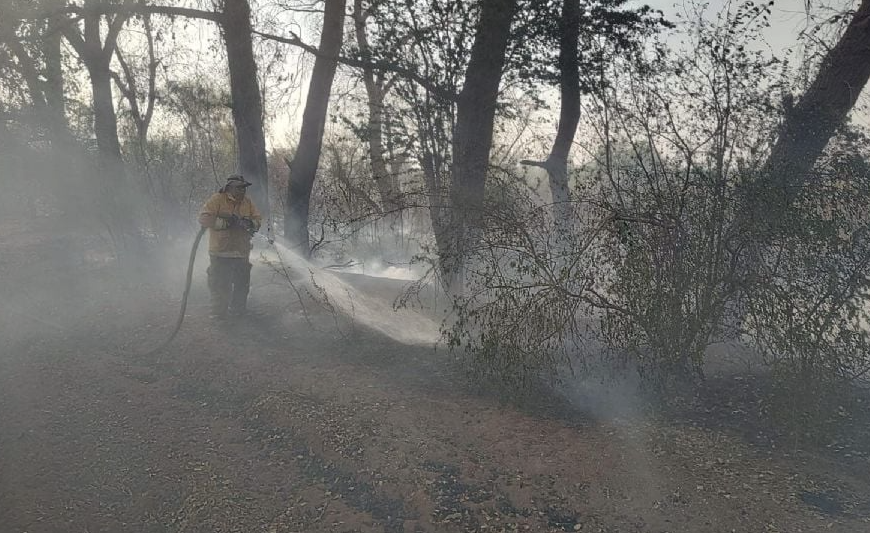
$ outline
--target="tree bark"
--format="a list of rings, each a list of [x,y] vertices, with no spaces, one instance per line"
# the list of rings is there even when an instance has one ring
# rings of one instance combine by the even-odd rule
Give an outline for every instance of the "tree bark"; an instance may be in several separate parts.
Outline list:
[[[560,52],[559,57],[561,106],[559,123],[555,140],[547,160],[542,162],[523,160],[522,164],[543,167],[548,173],[553,205],[552,212],[556,225],[562,231],[568,231],[573,222],[573,213],[570,202],[571,198],[568,180],[568,159],[581,115],[580,98],[579,54],[578,49],[580,25],[580,0],[564,0],[560,24]]]
[[[106,168],[112,168],[116,161],[120,161],[121,157],[120,143],[118,132],[117,117],[115,112],[111,86],[111,73],[108,61],[98,60],[86,61],[92,90],[92,98],[94,117],[94,130],[98,149]]]
[[[139,239],[139,225],[136,211],[138,207],[133,196],[129,193],[126,172],[121,153],[117,121],[112,94],[112,74],[110,65],[116,46],[118,36],[130,13],[122,10],[111,18],[107,16],[107,25],[104,38],[101,26],[101,15],[87,8],[99,7],[100,3],[90,0],[85,2],[84,25],[80,32],[77,20],[67,20],[60,30],[85,65],[89,75],[92,91],[92,108],[94,115],[94,131],[97,143],[100,172],[94,176],[94,198],[98,198],[103,209],[99,212],[116,245],[135,252],[138,247],[128,248]],[[121,8],[127,8],[132,5],[132,0],[126,0]]]
[[[232,103],[232,114],[235,126],[239,157],[239,172],[254,184],[252,195],[265,220],[269,221],[268,170],[263,122],[263,105],[257,75],[257,68],[253,51],[250,6],[248,0],[225,0],[222,28],[227,51]]]
[[[369,146],[370,164],[374,181],[381,197],[381,204],[386,211],[395,211],[398,206],[400,195],[397,178],[389,172],[384,156],[385,151],[383,138],[384,134],[383,120],[384,114],[384,101],[386,93],[386,85],[382,74],[377,74],[371,66],[364,66],[362,70],[362,76],[367,95],[367,100],[369,115],[367,127],[367,139]],[[367,15],[363,8],[363,0],[354,0],[353,13],[357,45],[362,56],[366,57],[370,56],[370,48],[367,37],[366,25]]]
[[[307,256],[310,252],[308,221],[311,192],[313,188],[320,157],[331,88],[337,66],[337,59],[342,45],[346,0],[326,0],[326,5],[320,43],[311,77],[302,124],[299,144],[291,164],[288,191],[285,206],[285,238],[291,246]]]
[[[452,214],[450,228],[453,246],[446,265],[448,289],[455,294],[461,293],[464,282],[464,266],[468,253],[467,246],[473,235],[481,227],[486,178],[493,135],[493,129],[498,93],[504,67],[506,50],[510,35],[510,29],[517,7],[517,0],[482,0],[482,6],[463,86],[458,99],[456,125],[452,144],[453,154],[450,195]]]
[[[101,38],[100,17],[98,13],[86,12],[84,16],[84,28],[80,34],[76,22],[70,21],[63,28],[64,35],[72,46],[88,70],[92,89],[92,98],[94,117],[94,128],[101,164],[108,173],[113,174],[123,170],[118,132],[117,121],[112,95],[110,62],[115,49],[117,37],[129,14],[119,12],[109,21],[105,41]],[[93,6],[93,2],[86,2],[85,7]],[[125,6],[131,3],[127,0]]]
[[[48,119],[51,124],[56,139],[60,141],[67,140],[69,136],[69,128],[65,113],[64,86],[61,45],[62,35],[56,28],[50,27],[44,38],[42,49],[45,57],[45,67],[44,71],[45,83],[45,98],[47,107]]]
[[[843,124],[870,76],[870,0],[863,0],[842,37],[825,57],[813,82],[793,109],[787,113],[780,135],[762,172],[762,178],[772,190],[755,196],[754,208],[750,216],[768,219],[789,206],[806,180],[814,165],[836,130]],[[777,209],[769,209],[771,200]]]

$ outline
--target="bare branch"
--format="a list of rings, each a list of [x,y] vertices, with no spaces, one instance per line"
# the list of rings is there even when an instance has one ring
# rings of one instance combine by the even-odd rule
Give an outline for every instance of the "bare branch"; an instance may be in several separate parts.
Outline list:
[[[28,18],[42,19],[64,14],[76,15],[80,17],[86,14],[93,14],[104,15],[125,12],[129,14],[155,14],[173,17],[178,16],[195,19],[208,20],[219,24],[223,22],[223,13],[219,12],[172,6],[160,6],[143,4],[123,5],[102,4],[85,8],[73,5],[67,5],[60,8],[35,13]]]
[[[83,58],[88,56],[88,48],[83,38],[79,32],[77,27],[71,19],[69,24],[62,25],[61,31],[63,35],[79,56]]]
[[[384,61],[370,61],[340,55],[336,57],[326,57],[351,67],[391,72],[415,82],[443,100],[454,102],[459,99],[457,94],[442,87],[412,69]],[[291,32],[289,37],[274,35],[254,30],[251,32],[264,39],[291,45],[299,48],[310,54],[317,56],[322,55],[315,46],[306,43],[297,35]]]
[[[135,82],[135,78],[129,65],[123,56],[120,49],[115,49],[115,55],[128,83],[124,84],[120,76],[114,70],[110,74],[114,80],[120,91],[127,99],[131,108],[131,112],[136,122],[141,121],[141,115],[137,99],[138,93]]]
[[[149,77],[148,84],[148,92],[146,110],[143,120],[146,127],[150,124],[153,114],[156,98],[156,74],[159,61],[156,57],[154,38],[150,20],[150,16],[146,14],[144,18],[144,24],[146,31],[149,58],[148,73]]]
[[[109,26],[103,48],[103,53],[106,58],[111,58],[117,43],[117,38],[120,32],[130,15],[129,8],[132,7],[132,0],[127,0],[122,7],[124,10],[118,12],[109,24]]]
[[[521,165],[541,168],[547,170],[548,170],[549,166],[549,161],[545,160],[546,161],[537,161],[524,159],[520,161]]]

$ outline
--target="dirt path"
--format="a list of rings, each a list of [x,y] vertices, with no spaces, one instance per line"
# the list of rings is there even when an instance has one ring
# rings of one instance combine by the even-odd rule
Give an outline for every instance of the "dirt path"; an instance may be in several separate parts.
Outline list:
[[[657,532],[870,531],[870,483],[866,469],[849,471],[815,457],[792,456],[748,445],[733,433],[658,421],[619,423],[525,412],[470,391],[431,349],[405,346],[361,329],[345,337],[337,334],[329,315],[316,312],[308,323],[293,305],[279,313],[281,298],[268,285],[255,290],[254,301],[268,316],[221,328],[205,319],[201,300],[195,301],[182,334],[167,353],[144,360],[130,354],[160,337],[158,325],[170,323],[168,294],[144,285],[111,285],[103,279],[106,298],[87,306],[68,299],[52,311],[44,298],[34,298],[14,311],[2,311],[4,345],[0,357],[0,531],[13,533],[72,532],[160,532],[539,531]]]

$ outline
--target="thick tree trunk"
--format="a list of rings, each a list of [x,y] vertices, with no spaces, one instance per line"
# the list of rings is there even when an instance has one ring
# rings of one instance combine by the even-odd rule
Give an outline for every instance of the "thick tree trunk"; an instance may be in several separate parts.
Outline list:
[[[261,95],[258,83],[256,62],[254,58],[250,18],[250,8],[248,0],[225,0],[225,7],[223,17],[223,33],[227,51],[232,101],[232,114],[234,122],[239,153],[239,172],[254,184],[252,195],[265,220],[269,221],[268,182],[268,171],[263,122],[263,111]]]
[[[134,196],[130,193],[122,158],[112,91],[112,76],[110,64],[116,45],[118,36],[129,15],[125,13],[119,13],[107,19],[107,29],[102,28],[100,14],[90,11],[85,14],[83,31],[79,30],[78,21],[70,20],[60,29],[88,70],[92,92],[92,108],[94,115],[94,131],[97,143],[100,172],[95,176],[93,198],[98,199],[101,208],[98,212],[118,247],[134,250],[128,247],[139,239],[138,206]],[[98,2],[91,0],[85,2],[85,8],[98,7]],[[133,0],[125,0],[123,8],[130,6]]]
[[[870,0],[863,0],[846,30],[837,43],[826,55],[814,80],[795,107],[787,111],[779,136],[757,180],[745,190],[745,199],[737,218],[734,233],[741,235],[748,242],[741,250],[748,290],[752,290],[752,280],[771,253],[767,246],[773,236],[788,229],[785,225],[786,213],[809,178],[815,164],[837,129],[843,124],[870,76]],[[739,328],[746,318],[747,309],[738,303],[732,316],[726,317],[729,329]]]
[[[788,112],[780,134],[762,173],[762,179],[773,190],[753,196],[761,202],[755,202],[751,215],[763,220],[775,217],[793,201],[831,137],[844,122],[870,77],[870,0],[863,0],[843,35],[822,61],[819,72],[813,82],[793,109]],[[771,201],[776,209],[771,209]]]
[[[105,39],[103,42],[100,15],[92,11],[84,16],[84,28],[80,33],[76,21],[68,21],[67,25],[61,28],[65,36],[87,68],[91,82],[94,119],[94,130],[101,162],[106,172],[112,174],[123,170],[117,122],[112,95],[110,62],[113,55],[119,33],[127,18],[127,14],[117,14],[108,23]],[[88,0],[84,7],[94,7],[97,3]],[[124,3],[129,4],[130,0]]]
[[[580,0],[564,0],[560,26],[561,31],[559,56],[561,108],[557,134],[548,159],[542,162],[525,161],[521,163],[544,168],[548,174],[553,206],[552,213],[557,227],[562,231],[569,231],[573,223],[573,211],[570,204],[571,198],[568,180],[568,158],[580,118],[581,111],[580,104],[579,54],[578,50],[580,23]]]
[[[367,128],[367,139],[369,146],[369,150],[372,175],[381,198],[381,204],[386,211],[393,211],[397,209],[400,196],[397,179],[388,169],[384,156],[385,151],[384,142],[384,130],[383,119],[384,115],[385,83],[383,77],[376,74],[373,67],[363,67],[363,79],[367,95],[369,116]],[[362,0],[354,0],[353,14],[354,18],[356,42],[361,54],[365,57],[370,56],[370,48],[367,37],[366,24],[367,16],[363,9]]]
[[[308,222],[310,199],[321,153],[322,141],[332,84],[337,66],[337,61],[342,43],[346,0],[327,0],[319,48],[312,73],[304,112],[299,144],[291,165],[288,191],[285,206],[285,237],[290,245],[305,255],[310,254]]]
[[[137,238],[138,226],[131,204],[131,198],[128,186],[125,166],[122,158],[118,132],[117,119],[112,96],[111,77],[108,61],[94,59],[86,63],[91,83],[94,118],[94,129],[99,157],[99,173],[95,178],[94,186],[98,191],[96,197],[105,208],[101,213],[104,222],[109,229],[117,246],[127,249]]]
[[[85,61],[91,82],[94,119],[94,131],[97,143],[99,171],[94,177],[92,198],[99,201],[99,205],[94,206],[99,217],[109,232],[121,258],[125,260],[133,260],[140,251],[139,244],[141,227],[135,193],[131,191],[121,153],[117,121],[112,94],[111,74],[108,59],[96,57]]]
[[[452,211],[450,230],[454,245],[446,264],[446,274],[449,289],[455,293],[462,292],[464,264],[468,254],[467,245],[481,225],[486,179],[492,142],[494,121],[498,94],[512,22],[517,8],[517,0],[482,0],[482,7],[463,87],[458,100],[456,125],[452,144],[453,150],[450,196]]]
[[[101,161],[106,170],[116,170],[117,163],[121,161],[121,152],[118,131],[118,127],[111,87],[111,75],[108,62],[98,58],[86,62],[91,84],[94,119],[94,130]]]
[[[560,119],[556,138],[548,159],[548,173],[554,205],[554,214],[564,222],[568,222],[572,212],[570,205],[570,192],[568,182],[568,158],[580,118],[580,84],[578,47],[580,23],[580,0],[564,0],[562,15],[559,64],[561,73],[560,85],[561,101]]]

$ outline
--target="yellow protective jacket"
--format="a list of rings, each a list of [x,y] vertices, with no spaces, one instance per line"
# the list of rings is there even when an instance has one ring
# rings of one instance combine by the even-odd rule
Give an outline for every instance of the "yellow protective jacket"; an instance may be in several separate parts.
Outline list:
[[[198,219],[201,226],[209,228],[209,254],[220,257],[230,257],[247,258],[252,248],[251,236],[246,229],[237,226],[226,229],[215,229],[215,222],[220,217],[228,217],[235,215],[240,218],[250,218],[258,230],[261,224],[261,215],[250,199],[246,196],[240,201],[235,200],[226,193],[219,192],[212,195],[201,209]]]

